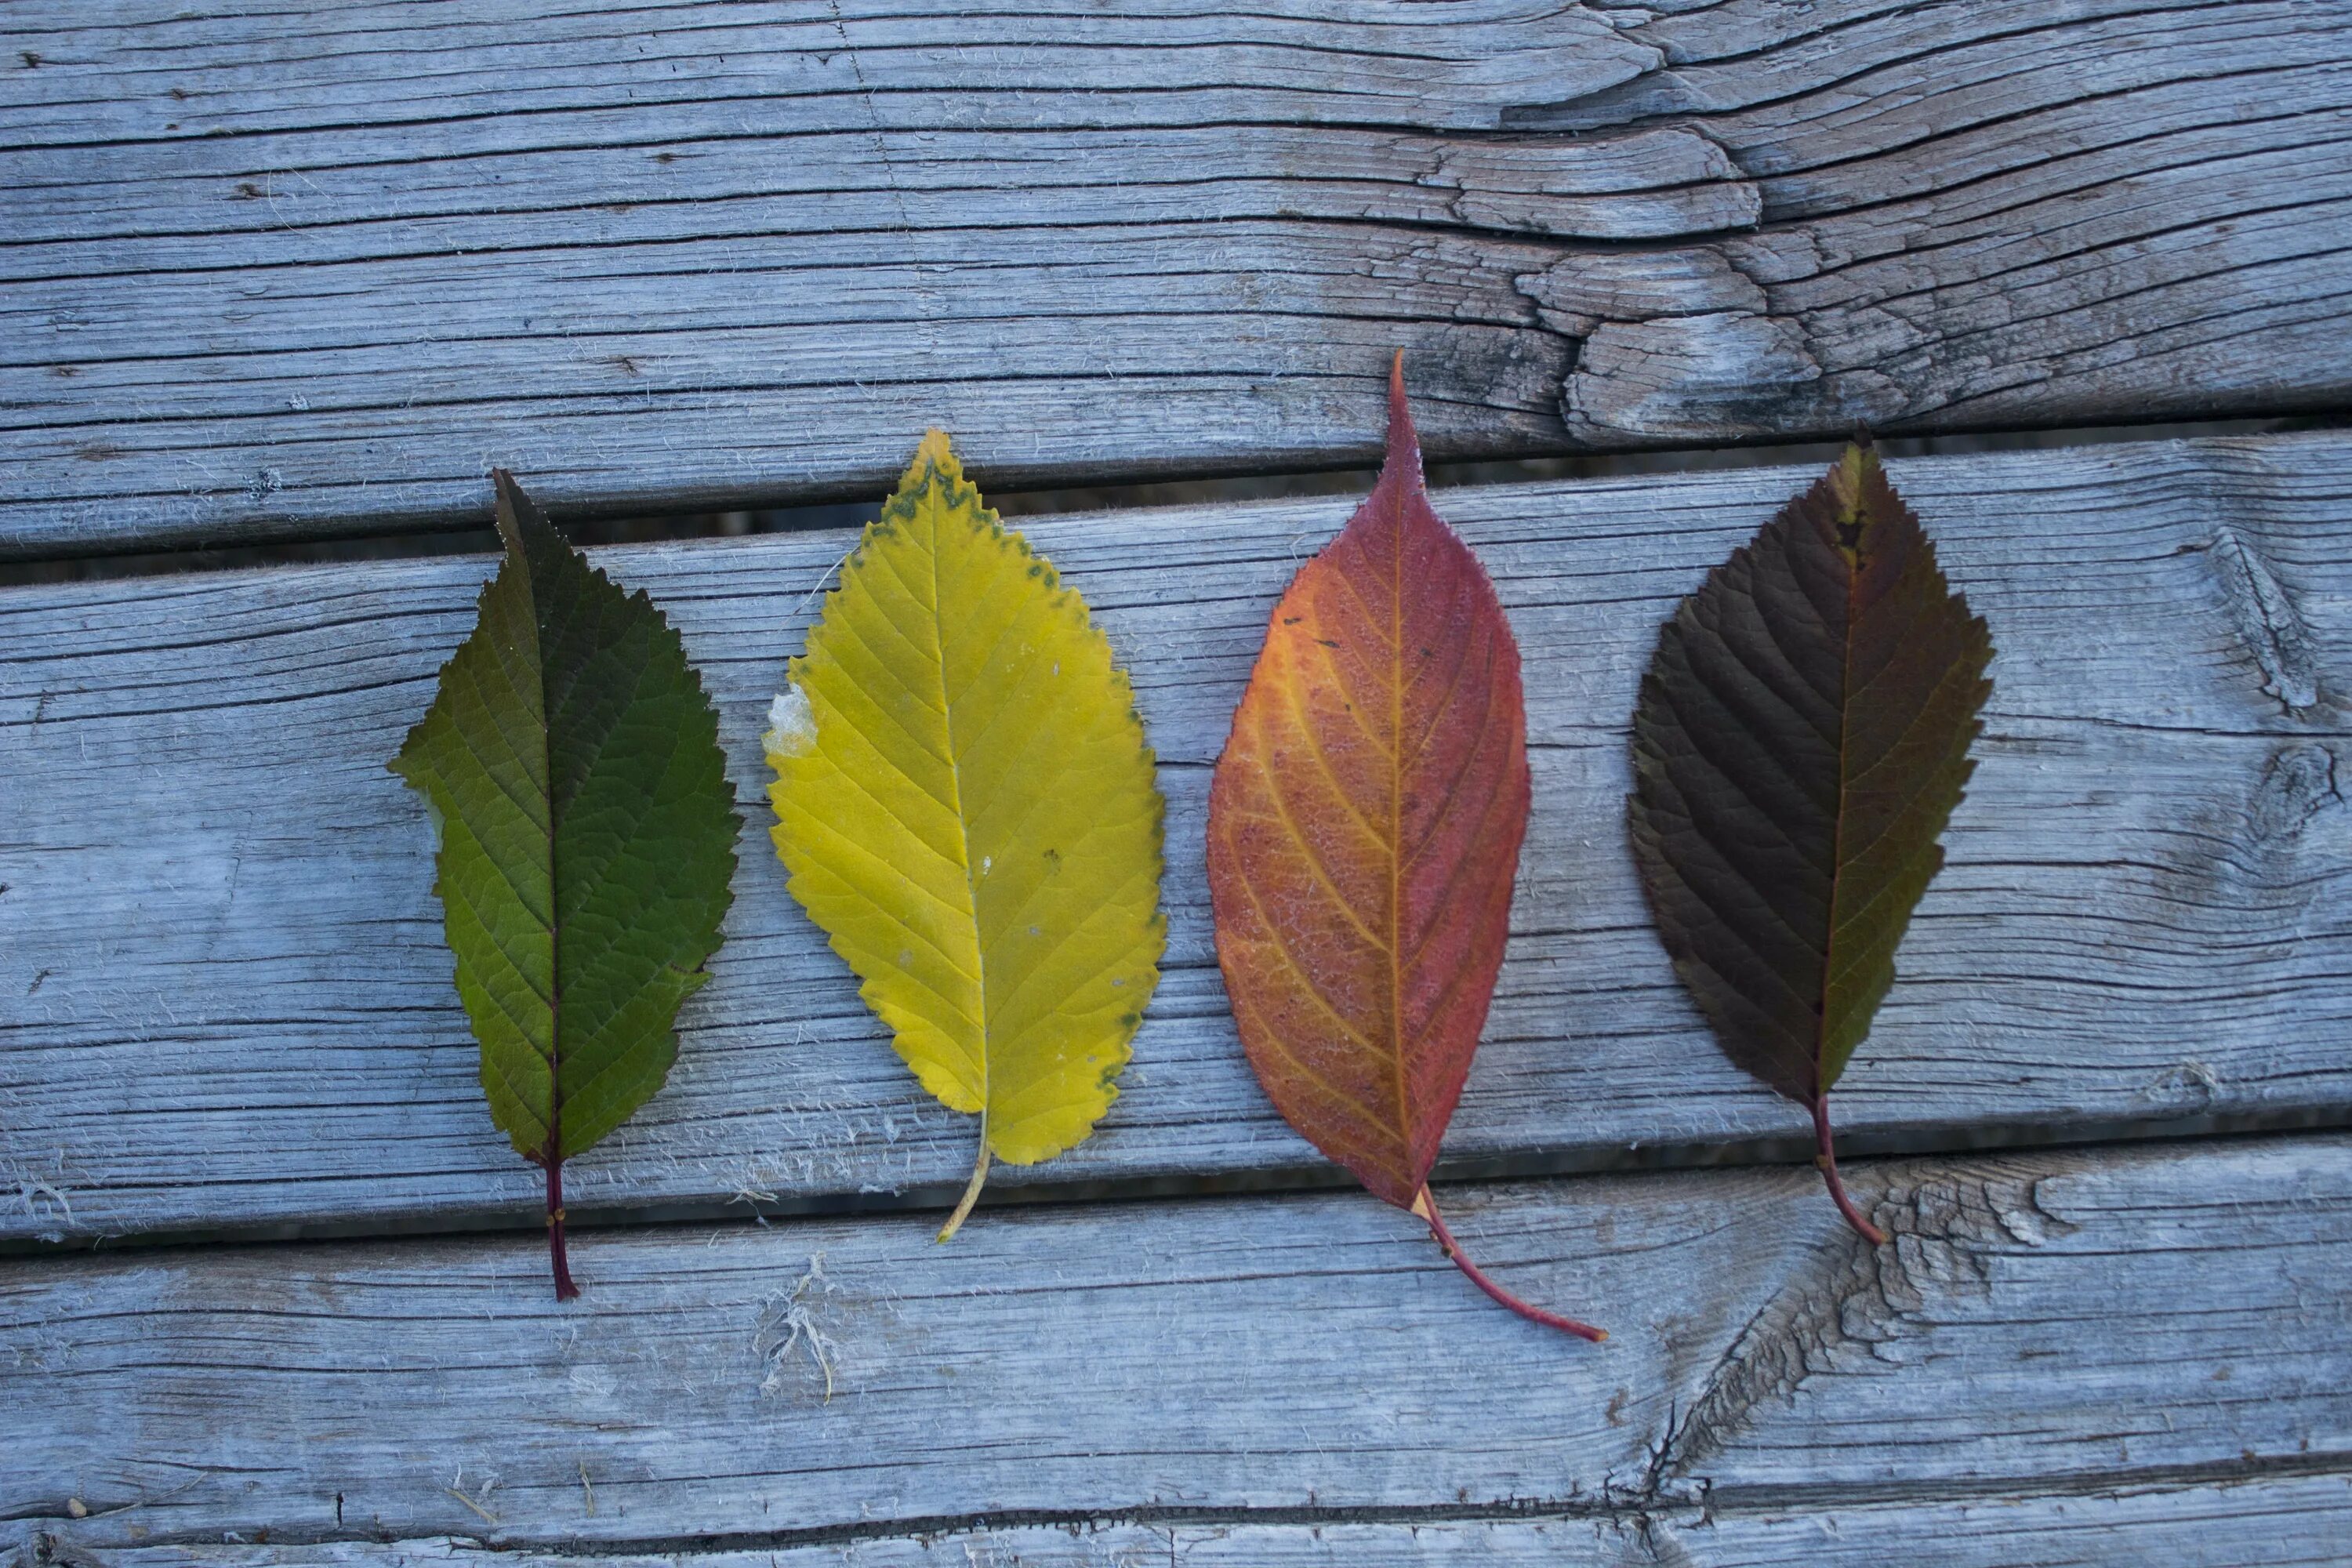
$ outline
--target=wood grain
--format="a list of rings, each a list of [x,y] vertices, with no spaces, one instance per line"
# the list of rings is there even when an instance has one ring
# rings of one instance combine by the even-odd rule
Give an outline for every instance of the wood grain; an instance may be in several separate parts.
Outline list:
[[[197,1229],[530,1220],[537,1194],[488,1121],[432,895],[428,828],[416,800],[383,768],[470,623],[488,559],[471,557],[77,584],[0,593],[0,1236],[76,1238]],[[1895,987],[1835,1100],[1850,1148],[1913,1151],[2256,1119],[2271,1125],[2342,1121],[2352,1103],[2352,817],[2341,786],[2352,664],[2352,437],[2315,436],[2123,446],[1892,465],[1999,648],[1981,764],[1898,963]],[[1444,1152],[1451,1173],[1563,1170],[1805,1137],[1804,1118],[1724,1062],[1688,1005],[1651,931],[1622,837],[1627,715],[1662,619],[1812,472],[1778,469],[1437,493],[1491,569],[1526,658],[1536,805],[1498,998]],[[1206,783],[1276,593],[1351,508],[1328,500],[1055,519],[1028,531],[1091,603],[1134,677],[1169,798],[1168,969],[1110,1115],[1078,1151],[1017,1174],[1034,1183],[1333,1179],[1271,1110],[1243,1058],[1213,963],[1202,856]],[[729,941],[685,1016],[683,1052],[667,1089],[568,1174],[575,1215],[951,1196],[971,1166],[973,1128],[920,1092],[788,893],[759,808],[749,810]],[[678,624],[718,707],[738,795],[756,807],[767,776],[757,739],[822,583],[853,536],[836,532],[600,552]]]
[[[1028,1209],[943,1247],[896,1216],[600,1233],[579,1248],[584,1302],[556,1307],[530,1237],[195,1249],[0,1262],[0,1364],[43,1396],[0,1405],[0,1517],[72,1552],[240,1540],[333,1544],[467,1537],[510,1550],[767,1551],[856,1546],[878,1563],[1005,1561],[907,1541],[982,1524],[1127,1529],[1126,1540],[1179,1532],[1221,1562],[1214,1526],[1441,1526],[1437,1539],[1388,1561],[1469,1561],[1496,1516],[1556,1520],[1528,1540],[1612,1544],[1628,1563],[1886,1562],[1888,1514],[1941,1525],[1906,1562],[2064,1562],[2137,1542],[2158,1562],[2221,1512],[2278,1519],[2282,1542],[2302,1549],[2352,1513],[2352,1141],[2339,1135],[1864,1164],[1858,1194],[1898,1240],[1872,1255],[1844,1229],[1805,1168],[1601,1177],[1448,1190],[1465,1240],[1538,1300],[1586,1305],[1616,1331],[1606,1346],[1574,1344],[1494,1309],[1402,1216],[1360,1193]],[[1044,1561],[1118,1562],[1069,1541]],[[1305,1562],[1337,1547],[1274,1531]]]
[[[1356,1519],[1286,1524],[1239,1520],[960,1529],[916,1535],[848,1533],[823,1545],[638,1552],[600,1545],[593,1554],[559,1548],[517,1551],[456,1537],[278,1546],[194,1544],[109,1550],[106,1568],[1558,1568],[1564,1563],[1609,1563],[1614,1568],[1883,1568],[1895,1552],[1906,1568],[2110,1568],[2120,1563],[2164,1563],[2167,1568],[2242,1568],[2255,1552],[2265,1568],[2339,1568],[2350,1484],[2340,1473],[2198,1487],[2122,1486],[2072,1494],[1955,1502],[1916,1501],[1751,1511],[1656,1508],[1642,1513],[1463,1520],[1433,1513],[1376,1523]],[[37,1529],[23,1568],[71,1563],[69,1541]]]
[[[617,14],[545,0],[383,0],[309,13],[290,43],[282,7],[20,0],[0,23],[0,183],[11,195],[0,262],[0,425],[20,466],[0,505],[0,556],[478,522],[487,466],[526,471],[559,509],[694,508],[879,492],[913,433],[940,423],[997,485],[1362,462],[1375,455],[1387,355],[1407,349],[1433,456],[1503,455],[1841,432],[1859,417],[1898,431],[2252,413],[2339,405],[2349,384],[2344,258],[2352,236],[2352,15],[2331,0],[1852,0],[1622,9],[1548,0],[1473,0],[1414,8],[1281,0],[1223,15],[1164,0],[1081,5],[647,4]]]
[[[249,1547],[245,1544],[180,1544],[106,1551],[106,1568],[1559,1568],[1560,1563],[1611,1563],[1615,1568],[1885,1568],[1895,1553],[1906,1568],[2110,1568],[2116,1563],[2163,1563],[2168,1568],[2242,1568],[2253,1551],[2266,1568],[2340,1568],[2352,1482],[2338,1473],[2203,1486],[2115,1485],[2071,1493],[1955,1502],[1846,1504],[1807,1499],[1803,1510],[1705,1510],[1654,1503],[1643,1510],[1582,1510],[1544,1518],[1465,1519],[1437,1510],[1394,1510],[1389,1519],[1319,1519],[1314,1523],[1269,1523],[1244,1515],[1224,1521],[1176,1513],[1161,1523],[1083,1523],[925,1531],[915,1536],[851,1532],[817,1547],[664,1550],[658,1556],[617,1549],[509,1549],[457,1538]],[[37,1527],[25,1568],[74,1563],[69,1541]]]

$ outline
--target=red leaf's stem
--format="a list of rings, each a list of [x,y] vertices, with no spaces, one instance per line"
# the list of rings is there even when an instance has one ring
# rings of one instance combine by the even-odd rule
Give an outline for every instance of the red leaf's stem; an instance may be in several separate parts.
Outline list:
[[[1541,1310],[1516,1297],[1482,1271],[1463,1251],[1438,1214],[1430,1192],[1424,1184],[1412,1209],[1424,1219],[1444,1252],[1478,1288],[1496,1301],[1531,1321],[1599,1343],[1608,1337],[1605,1331]]]
[[[1816,1165],[1823,1173],[1829,1192],[1841,1213],[1852,1227],[1874,1246],[1884,1246],[1888,1237],[1862,1215],[1848,1195],[1837,1170],[1828,1114],[1826,1092],[1815,1095],[1812,1109],[1817,1142]]]
[[[549,1244],[556,1297],[559,1301],[577,1299],[581,1292],[569,1273],[564,1228],[565,1215],[562,1197],[560,1157],[551,1156],[545,1163]]]

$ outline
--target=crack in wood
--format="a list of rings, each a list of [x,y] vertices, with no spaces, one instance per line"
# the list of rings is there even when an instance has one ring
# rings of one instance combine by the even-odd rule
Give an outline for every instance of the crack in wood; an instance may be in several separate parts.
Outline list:
[[[1697,1468],[1745,1430],[1758,1406],[1795,1394],[1809,1378],[1824,1372],[1865,1370],[1877,1347],[1895,1338],[1928,1300],[1986,1295],[1991,1258],[2019,1247],[2036,1247],[2077,1227],[2041,1204],[2042,1184],[2084,1166],[2080,1155],[2052,1154],[2021,1161],[1969,1162],[1957,1165],[1908,1163],[1874,1165],[1853,1188],[1857,1202],[1891,1239],[1886,1247],[1871,1247],[1847,1228],[1825,1224],[1794,1278],[1772,1293],[1732,1338],[1690,1403],[1668,1426],[1636,1490],[1638,1496],[1706,1504],[1711,1491]]]

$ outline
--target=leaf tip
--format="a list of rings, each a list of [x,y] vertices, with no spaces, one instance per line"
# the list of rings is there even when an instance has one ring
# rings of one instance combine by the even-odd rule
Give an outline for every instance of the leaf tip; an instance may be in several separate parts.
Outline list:
[[[1388,462],[1394,463],[1401,452],[1411,451],[1417,472],[1419,465],[1418,437],[1411,417],[1402,370],[1402,351],[1399,348],[1392,355],[1389,389],[1389,418],[1387,438]]]
[[[544,519],[509,470],[495,467],[491,471],[495,498],[494,510],[496,525],[502,542],[511,555],[520,559],[524,552],[523,531],[524,519],[536,518],[544,525]]]
[[[908,468],[908,477],[913,479],[921,468],[929,466],[949,476],[961,476],[960,463],[954,453],[950,438],[944,429],[933,427],[927,430],[921,439]]]

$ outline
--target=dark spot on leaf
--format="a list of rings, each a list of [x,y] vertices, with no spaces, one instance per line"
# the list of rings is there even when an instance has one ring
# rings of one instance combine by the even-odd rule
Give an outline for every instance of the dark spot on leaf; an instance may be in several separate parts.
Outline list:
[[[247,200],[260,199],[265,194],[263,189],[257,184],[250,181],[237,183],[234,194],[236,199]]]
[[[20,51],[20,56],[26,68],[29,68],[37,67],[42,61],[43,58],[39,53],[30,50]]]
[[[185,89],[174,87],[169,89],[169,94],[175,101],[186,101],[191,96]]]

